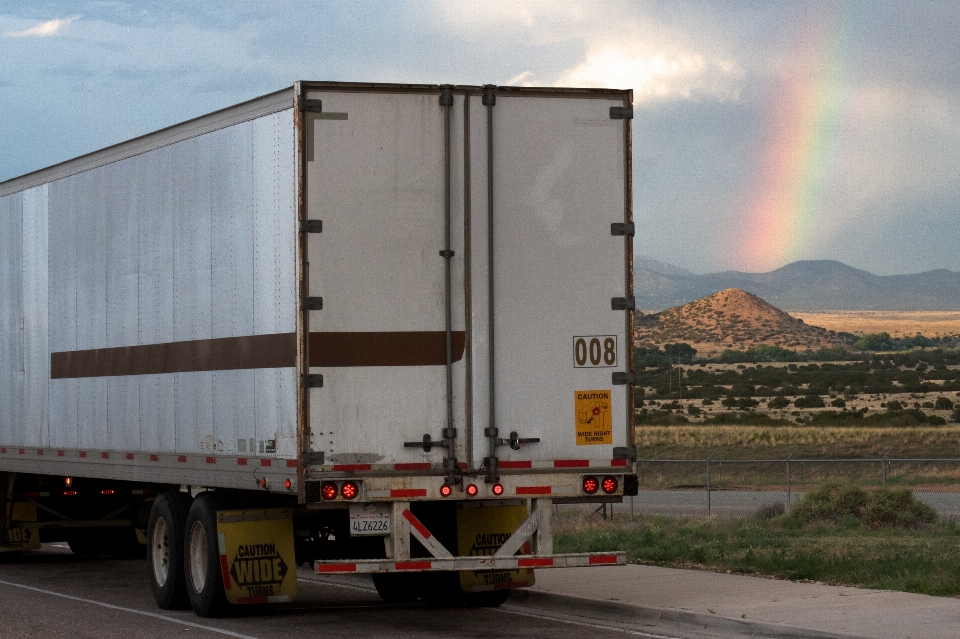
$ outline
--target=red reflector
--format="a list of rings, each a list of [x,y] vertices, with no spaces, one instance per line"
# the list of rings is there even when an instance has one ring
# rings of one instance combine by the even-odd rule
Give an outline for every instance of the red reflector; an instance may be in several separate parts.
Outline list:
[[[528,567],[549,567],[554,565],[554,561],[553,558],[531,558],[529,559],[519,559],[517,564],[519,568]]]
[[[338,493],[338,488],[336,484],[332,482],[324,482],[321,486],[321,494],[322,498],[328,500],[332,500],[336,498]]]
[[[352,481],[347,481],[342,484],[340,491],[341,496],[346,499],[351,500],[357,497],[359,493],[359,488],[358,484]]]
[[[442,497],[449,497],[452,493],[452,487],[448,484],[444,484],[440,489],[440,493]]]
[[[601,484],[601,488],[604,493],[610,494],[616,492],[618,486],[618,482],[616,478],[608,476],[604,478]]]
[[[316,568],[317,573],[353,572],[356,572],[356,564],[349,563],[347,564],[318,564]]]
[[[284,485],[287,490],[291,489],[292,483],[290,479],[289,478],[285,480]]]
[[[504,488],[502,484],[496,483],[498,484],[494,484],[492,488],[492,492],[495,496],[499,496],[503,494],[504,490]]]
[[[606,556],[591,556],[589,559],[589,565],[606,564],[617,564],[617,559],[616,555],[608,555]]]
[[[77,495],[77,491],[73,490],[65,490],[67,491],[63,491],[63,495],[66,496],[75,496]]]
[[[390,494],[390,498],[417,497],[427,497],[427,489],[391,489]]]
[[[597,492],[600,486],[599,481],[595,477],[589,476],[583,478],[582,483],[582,488],[584,493],[589,494],[593,494]]]
[[[100,492],[101,495],[113,495],[115,494],[115,490],[111,489],[102,489]]]
[[[467,486],[466,491],[467,495],[472,496],[476,496],[478,493],[478,487],[472,484]]]

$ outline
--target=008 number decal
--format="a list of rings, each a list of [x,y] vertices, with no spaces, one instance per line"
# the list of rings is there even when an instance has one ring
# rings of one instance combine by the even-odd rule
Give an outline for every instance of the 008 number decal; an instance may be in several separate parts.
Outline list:
[[[611,335],[607,336],[574,336],[573,343],[574,367],[579,368],[616,367],[617,363],[617,336]]]

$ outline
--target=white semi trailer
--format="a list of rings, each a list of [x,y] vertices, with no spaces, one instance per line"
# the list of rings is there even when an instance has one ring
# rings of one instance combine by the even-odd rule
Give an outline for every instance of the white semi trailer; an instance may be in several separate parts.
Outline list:
[[[26,175],[0,183],[0,549],[14,552],[63,539],[78,553],[135,553],[146,544],[149,580],[158,605],[218,616],[238,604],[288,601],[296,595],[296,566],[309,563],[320,573],[372,573],[381,597],[496,606],[513,588],[533,584],[533,568],[623,564],[624,553],[554,554],[551,528],[554,503],[617,501],[636,491],[633,435],[631,141],[632,93],[618,90],[297,82],[293,87]]]

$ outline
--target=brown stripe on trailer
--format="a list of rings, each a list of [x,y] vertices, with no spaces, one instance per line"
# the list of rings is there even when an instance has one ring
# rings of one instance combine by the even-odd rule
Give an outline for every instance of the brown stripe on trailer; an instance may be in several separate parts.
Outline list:
[[[204,371],[294,367],[296,355],[295,333],[274,334],[189,341],[51,353],[51,379],[57,379],[157,374]],[[444,331],[392,332],[311,332],[310,365],[318,367],[425,366],[446,364],[445,335]],[[459,331],[453,334],[454,361],[462,360],[466,333]]]

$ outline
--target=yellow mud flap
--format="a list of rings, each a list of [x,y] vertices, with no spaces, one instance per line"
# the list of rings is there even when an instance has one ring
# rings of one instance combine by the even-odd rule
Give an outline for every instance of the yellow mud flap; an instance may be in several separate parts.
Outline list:
[[[523,522],[528,514],[526,505],[499,505],[493,506],[469,503],[459,505],[457,512],[458,556],[492,556]],[[461,589],[465,592],[475,592],[532,586],[535,582],[534,570],[529,568],[512,570],[482,571],[460,571],[460,579]],[[523,554],[531,554],[529,540],[522,548]]]
[[[35,550],[41,547],[38,528],[29,526],[31,522],[37,522],[37,513],[35,505],[23,502],[14,502],[11,511],[11,525],[8,530],[8,539],[0,539],[0,552],[9,551]]]
[[[221,569],[227,600],[233,604],[256,604],[294,601],[297,593],[296,567],[292,515],[292,511],[288,509],[249,509],[232,511],[217,511],[217,526]]]

